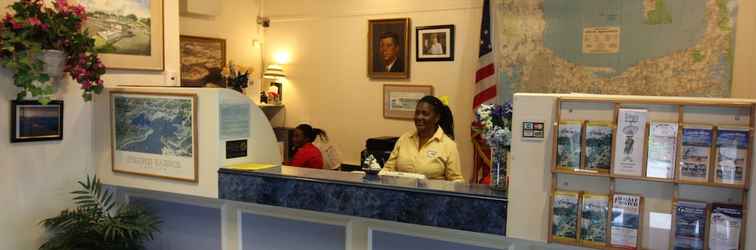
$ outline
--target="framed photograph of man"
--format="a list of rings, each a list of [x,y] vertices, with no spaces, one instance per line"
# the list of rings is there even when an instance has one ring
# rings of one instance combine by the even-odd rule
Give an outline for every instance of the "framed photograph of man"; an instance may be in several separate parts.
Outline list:
[[[192,36],[180,35],[180,42],[181,81],[182,87],[203,87],[208,83],[212,83],[224,87],[225,85],[221,73],[226,61],[226,41],[222,39]]]
[[[454,61],[454,55],[455,25],[440,25],[438,26],[425,26],[416,28],[416,61]]]
[[[413,120],[417,102],[423,97],[429,95],[433,95],[433,86],[429,85],[407,85],[385,84],[383,87],[383,112],[384,118],[394,119]]]
[[[59,140],[63,140],[63,126],[64,122],[63,111],[63,101],[52,101],[46,105],[41,104],[35,100],[18,101],[14,100],[11,104],[11,143],[36,141]]]
[[[410,18],[394,19],[369,20],[368,45],[368,74],[369,78],[378,79],[407,79],[410,75],[410,44]]]

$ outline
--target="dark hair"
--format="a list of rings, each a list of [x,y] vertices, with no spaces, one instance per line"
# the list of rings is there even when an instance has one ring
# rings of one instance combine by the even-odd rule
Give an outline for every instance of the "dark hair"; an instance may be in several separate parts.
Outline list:
[[[395,46],[400,47],[401,45],[399,39],[399,35],[393,32],[384,32],[386,33],[382,33],[379,37],[379,41],[386,38],[390,38],[392,39]]]
[[[301,124],[296,127],[296,129],[302,131],[305,137],[306,141],[311,143],[312,142],[316,139],[318,135],[322,136],[325,140],[329,140],[328,139],[326,132],[322,130],[317,128],[313,128],[313,127],[307,124]]]
[[[454,138],[454,127],[453,116],[450,108],[437,98],[433,96],[425,96],[419,100],[418,103],[427,103],[433,107],[433,111],[439,115],[439,119],[438,124],[443,130],[445,134],[453,140]]]

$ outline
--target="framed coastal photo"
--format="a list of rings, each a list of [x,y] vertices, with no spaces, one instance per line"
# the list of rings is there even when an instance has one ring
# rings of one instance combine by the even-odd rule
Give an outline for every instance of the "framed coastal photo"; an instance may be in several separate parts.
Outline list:
[[[36,141],[63,140],[63,126],[64,122],[63,101],[52,101],[46,105],[41,104],[35,100],[18,101],[14,100],[11,104],[11,143]]]
[[[416,28],[416,61],[454,61],[455,29],[455,25],[440,25],[438,26],[425,26]]]
[[[433,95],[433,86],[427,85],[403,85],[385,84],[383,87],[383,118],[413,120],[417,102],[423,97],[429,95]]]
[[[110,94],[111,110],[111,133],[112,171],[117,172],[158,177],[170,179],[197,182],[198,178],[197,168],[198,164],[197,109],[197,94],[169,93],[148,93],[113,91]]]
[[[82,5],[86,7],[88,19],[84,28],[88,29],[95,41],[95,46],[107,68],[112,69],[145,70],[164,71],[164,45],[163,0],[125,0],[113,1],[91,0],[78,0]]]
[[[220,86],[225,86],[221,73],[226,61],[226,41],[222,39],[181,35],[180,40],[181,81],[181,86],[186,87],[203,87],[208,83],[213,83]]]
[[[410,52],[409,48],[410,38],[410,18],[400,18],[395,19],[369,20],[368,37],[368,77],[374,79],[407,79],[410,75]]]

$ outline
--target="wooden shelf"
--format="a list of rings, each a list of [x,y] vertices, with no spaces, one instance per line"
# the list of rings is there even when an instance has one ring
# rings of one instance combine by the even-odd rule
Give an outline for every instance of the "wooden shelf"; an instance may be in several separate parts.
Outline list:
[[[647,177],[626,176],[620,175],[614,175],[606,173],[596,173],[581,171],[577,171],[561,168],[552,169],[553,173],[579,176],[583,176],[600,177],[623,180],[634,180],[650,182],[655,182],[677,184],[687,185],[694,186],[701,186],[723,188],[733,189],[745,191],[748,191],[749,189],[743,185],[726,184],[703,182],[695,182],[679,180],[670,179],[666,179]]]

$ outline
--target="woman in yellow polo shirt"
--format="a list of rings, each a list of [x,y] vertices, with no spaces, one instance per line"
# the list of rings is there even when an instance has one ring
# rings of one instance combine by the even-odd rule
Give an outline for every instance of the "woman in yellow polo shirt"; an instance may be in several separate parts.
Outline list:
[[[453,181],[464,181],[461,171],[457,146],[453,139],[453,117],[450,109],[437,98],[432,96],[424,96],[417,104],[414,118],[416,131],[406,133],[399,138],[389,158],[384,165],[382,171],[393,171],[423,174],[429,179],[441,179]]]

